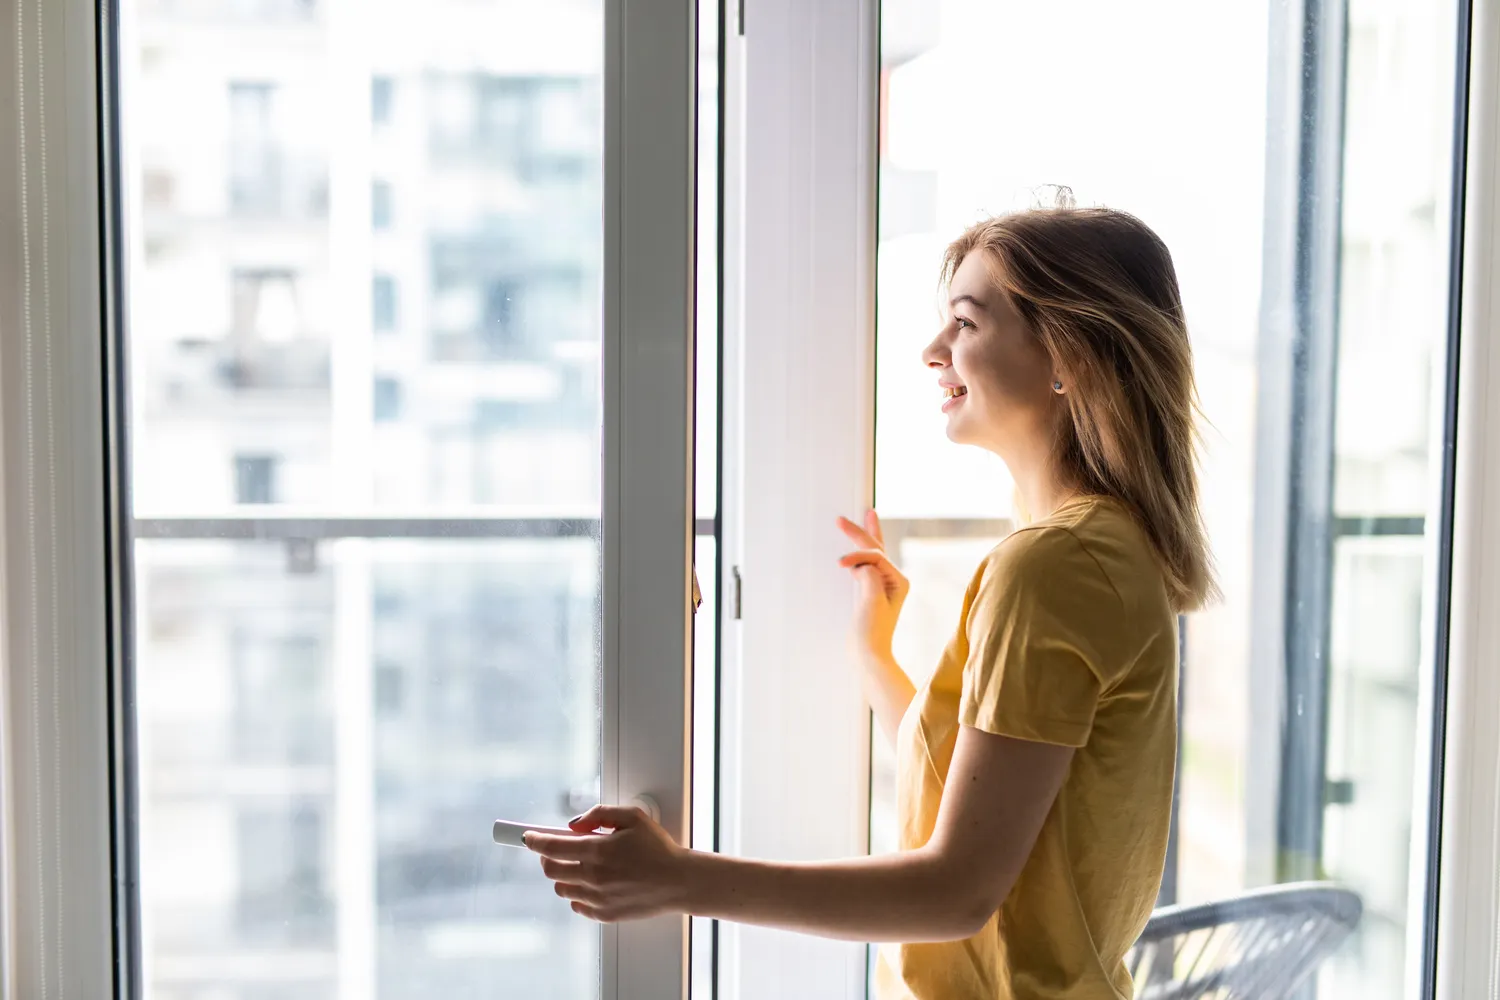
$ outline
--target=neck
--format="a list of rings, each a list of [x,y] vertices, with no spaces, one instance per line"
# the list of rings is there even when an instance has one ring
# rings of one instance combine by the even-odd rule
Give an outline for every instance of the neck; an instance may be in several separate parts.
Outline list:
[[[1018,495],[1028,515],[1035,520],[1046,518],[1079,492],[1076,485],[1062,477],[1048,454],[1036,455],[1008,455],[1003,457],[1015,483]]]
[[[1048,517],[1077,495],[1077,490],[1056,485],[1028,488],[1018,484],[1018,489],[1031,519],[1040,520]]]

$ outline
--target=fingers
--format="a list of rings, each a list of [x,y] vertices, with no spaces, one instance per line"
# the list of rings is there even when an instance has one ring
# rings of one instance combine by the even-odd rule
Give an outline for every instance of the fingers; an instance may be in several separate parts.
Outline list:
[[[871,593],[881,593],[889,600],[898,600],[904,598],[910,583],[903,574],[881,554],[875,554],[879,558],[872,557],[870,553],[851,553],[839,561],[854,573],[857,581]]]
[[[562,882],[578,885],[597,885],[597,871],[594,865],[588,863],[557,860],[543,856],[541,860],[541,868],[545,876],[555,882]]]
[[[906,578],[884,552],[877,550],[862,550],[847,554],[839,560],[839,565],[852,570],[870,568],[880,575],[889,587],[900,589],[908,584]]]
[[[597,857],[598,843],[603,838],[591,836],[574,836],[546,834],[530,831],[522,835],[526,848],[543,857],[566,862],[592,861]]]
[[[895,570],[895,566],[884,552],[878,549],[861,549],[847,554],[839,559],[839,564],[847,568],[854,568],[868,565],[883,569]]]
[[[878,535],[873,534],[846,518],[841,516],[836,521],[841,531],[857,545],[864,549],[883,549],[883,544]]]
[[[556,893],[559,897],[570,900],[570,908],[576,913],[602,923],[614,922],[618,918],[614,916],[612,907],[607,899],[600,895],[585,889],[559,884],[556,888]]]
[[[646,821],[646,815],[637,807],[604,805],[600,804],[569,821],[569,827],[577,832],[586,833],[602,829],[622,830],[637,826]]]
[[[598,885],[597,876],[585,865],[575,865],[570,869],[557,867],[563,862],[542,860],[541,865],[541,873],[552,881],[552,891],[566,900],[580,900],[593,904],[603,903],[605,890]]]
[[[860,600],[867,600],[878,595],[884,597],[887,593],[887,585],[878,572],[869,566],[855,567],[855,578],[860,594]]]
[[[573,901],[571,905],[572,910],[580,915],[600,923],[611,923],[617,920],[613,913],[606,909],[595,907],[579,901]]]
[[[864,521],[866,531],[876,542],[879,547],[884,548],[883,531],[878,514],[874,509],[866,510]]]
[[[624,918],[626,911],[621,909],[619,900],[612,901],[610,892],[594,884],[587,865],[572,865],[570,870],[566,863],[543,859],[543,872],[554,880],[554,893],[559,897],[570,901],[570,907],[575,913],[601,923],[611,923]]]

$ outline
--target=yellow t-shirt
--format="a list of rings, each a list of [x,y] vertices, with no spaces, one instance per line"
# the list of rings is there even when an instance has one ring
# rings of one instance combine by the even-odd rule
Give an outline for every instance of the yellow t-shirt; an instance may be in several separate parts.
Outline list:
[[[1177,631],[1162,572],[1144,532],[1116,500],[1085,496],[1011,535],[986,557],[968,587],[959,629],[903,719],[897,739],[900,840],[903,850],[923,846],[933,831],[960,724],[1015,738],[1077,747],[1069,773],[1009,896],[981,932],[962,942],[882,946],[875,976],[879,1000],[1114,1000],[1132,997],[1132,982],[1123,962],[1154,907],[1164,867],[1176,750]]]

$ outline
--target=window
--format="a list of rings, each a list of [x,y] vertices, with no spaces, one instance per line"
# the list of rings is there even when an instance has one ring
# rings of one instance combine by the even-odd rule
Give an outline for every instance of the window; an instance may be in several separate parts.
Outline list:
[[[152,155],[164,157],[170,168],[145,174],[156,190],[179,188],[183,183],[211,184],[211,178],[195,176],[214,161],[226,164],[229,215],[247,220],[315,221],[326,217],[328,174],[327,137],[309,132],[298,108],[301,103],[316,100],[305,78],[298,78],[286,62],[263,64],[267,78],[254,80],[226,80],[217,72],[212,82],[227,89],[226,121],[218,118],[218,113],[204,119],[204,130],[218,125],[225,130],[207,135],[228,135],[223,151],[206,149],[202,135],[184,139],[179,145],[154,148]],[[154,60],[143,63],[143,69],[172,78],[180,66],[169,61]],[[202,216],[207,206],[193,196],[182,205],[190,213]],[[294,23],[283,23],[280,31],[300,31]]]
[[[333,934],[333,905],[325,890],[330,881],[325,861],[329,856],[322,818],[316,807],[305,803],[275,809],[253,806],[244,807],[236,817],[236,841],[240,879],[234,935],[267,945],[285,946],[297,943],[330,942]]]
[[[234,461],[236,502],[242,504],[269,504],[275,502],[277,457],[254,455],[250,456],[237,456]]]
[[[519,290],[513,283],[501,280],[488,281],[484,288],[484,306],[482,322],[482,339],[490,353],[498,354],[515,345],[519,338],[517,319],[518,309],[516,299]]]
[[[394,196],[392,186],[388,181],[378,180],[373,182],[371,193],[372,215],[372,226],[378,230],[388,229],[392,225],[393,201]]]
[[[914,585],[899,641],[902,661],[919,679],[950,637],[969,567],[1015,523],[1004,466],[986,454],[946,444],[919,353],[938,321],[932,281],[945,242],[982,215],[1049,198],[1044,181],[1071,184],[1079,201],[1129,209],[1158,230],[1172,250],[1181,281],[1207,420],[1202,502],[1226,597],[1181,623],[1180,777],[1162,904],[1219,902],[1276,882],[1322,880],[1358,895],[1365,913],[1357,931],[1317,968],[1309,997],[1399,999],[1419,977],[1430,911],[1425,826],[1433,801],[1428,775],[1412,771],[1433,741],[1434,634],[1440,629],[1431,601],[1442,468],[1438,452],[1454,263],[1450,256],[1455,7],[1408,8],[1356,0],[1321,6],[1307,29],[1276,3],[1186,10],[1177,4],[1083,4],[1065,37],[1045,30],[1058,14],[1046,5],[945,4],[941,18],[917,17],[915,4],[886,0],[883,7],[876,503],[899,524],[897,547]],[[1009,106],[1005,128],[972,130],[952,93],[1046,93],[1047,100]],[[894,832],[890,757],[876,737],[872,832],[877,846],[890,846]],[[998,62],[976,56],[999,37],[1032,39]],[[1180,80],[1201,81],[1185,102]],[[1229,41],[1268,36],[1269,47]],[[1158,127],[1168,107],[1175,127]]]
[[[689,482],[693,176],[691,50],[669,43],[647,65],[622,38],[671,36],[635,10],[609,35],[597,0],[517,13],[496,0],[381,12],[291,20],[262,6],[194,10],[143,0],[129,5],[123,64],[121,191],[135,191],[139,149],[166,149],[180,191],[210,190],[227,163],[232,194],[184,238],[132,238],[169,231],[180,220],[157,201],[131,205],[121,300],[133,406],[110,442],[144,457],[118,472],[131,498],[116,559],[139,628],[130,632],[128,680],[141,695],[124,710],[142,753],[122,763],[120,780],[138,791],[140,870],[120,875],[139,890],[137,951],[123,955],[149,996],[355,996],[395,1000],[494,987],[531,996],[596,997],[604,991],[606,956],[630,955],[607,973],[633,996],[680,993],[685,942],[585,924],[559,902],[531,859],[490,842],[497,816],[554,825],[601,797],[656,796],[666,821],[687,837],[686,698],[640,697],[663,679],[631,681],[632,664],[647,664],[685,693],[690,499],[661,503],[662,482]],[[397,74],[414,79],[477,78],[484,83],[476,127],[500,157],[342,141],[366,92],[374,125],[392,124]],[[204,92],[230,93],[227,157],[191,157],[192,130],[182,131]],[[605,176],[605,60],[621,86],[654,92],[652,106],[621,105],[616,154],[647,169]],[[298,184],[322,177],[333,207],[371,199],[369,217],[307,212]],[[552,168],[539,151],[539,117],[562,114],[572,160]],[[603,299],[601,291],[627,261],[653,292],[632,302]],[[465,341],[456,359],[505,360],[488,373],[419,349],[449,333]],[[646,587],[629,543],[680,557]],[[497,36],[478,75],[449,39]],[[654,357],[650,371],[622,365],[623,330]],[[637,635],[619,625],[646,617],[680,626]],[[632,413],[678,397],[672,420]],[[531,348],[525,330],[551,324],[545,350]],[[629,209],[605,216],[606,190]],[[676,138],[642,126],[675,122]]]
[[[830,857],[890,845],[890,772],[843,657],[848,595],[830,519],[877,501],[915,588],[898,641],[913,672],[935,655],[970,567],[1014,523],[1003,469],[943,444],[914,351],[932,327],[937,251],[965,223],[1057,183],[1140,212],[1175,250],[1210,420],[1204,502],[1228,591],[1223,605],[1182,622],[1181,781],[1161,904],[1194,904],[1297,878],[1323,878],[1359,895],[1365,919],[1303,991],[1321,999],[1480,996],[1495,968],[1496,624],[1495,442],[1490,308],[1500,56],[1469,4],[1068,4],[878,1],[699,5],[696,110],[680,9],[570,0],[519,16],[502,0],[456,0],[347,18],[313,0],[127,0],[122,9],[62,0],[65,17],[18,7],[17,113],[0,119],[0,141],[21,169],[0,172],[0,215],[20,221],[0,268],[0,344],[3,675],[0,844],[7,981],[23,996],[276,998],[459,996],[492,987],[556,998],[864,996],[866,947],[684,920],[684,935],[583,924],[562,909],[527,857],[487,843],[495,814],[556,822],[598,800],[654,793],[676,835],[701,847],[775,858]],[[968,128],[953,94],[1003,94],[999,129]],[[693,561],[707,601],[689,631],[683,605]],[[79,75],[78,51],[100,51],[98,82]],[[450,43],[487,38],[481,58]],[[1434,992],[1434,947],[1449,981]]]
[[[230,273],[232,298],[230,328],[231,337],[237,341],[284,342],[295,338],[303,332],[297,293],[297,277],[290,268],[235,268]]]
[[[504,247],[481,240],[473,245],[444,245],[433,248],[432,348],[435,359],[450,361],[543,361],[552,379],[564,377],[564,359],[548,347],[580,337],[588,328],[588,320],[573,307],[580,287],[577,282],[561,287],[555,276],[517,259],[514,268],[507,266],[509,255]],[[538,387],[530,396],[533,402],[542,390]]]
[[[395,329],[397,324],[397,292],[395,280],[392,276],[377,274],[372,282],[372,326],[378,332],[388,332]]]
[[[374,701],[376,710],[379,715],[395,715],[401,712],[405,703],[405,691],[406,679],[404,669],[398,664],[386,662],[377,665],[374,680]]]
[[[371,111],[372,121],[377,125],[387,124],[391,121],[394,96],[394,82],[392,78],[387,76],[377,76],[371,80]]]
[[[232,211],[245,214],[270,214],[279,211],[281,200],[277,125],[272,115],[276,89],[271,83],[235,81],[228,84],[229,120],[230,206]]]
[[[374,387],[374,406],[375,420],[379,422],[393,421],[399,418],[402,404],[401,384],[397,379],[388,377],[376,377]]]

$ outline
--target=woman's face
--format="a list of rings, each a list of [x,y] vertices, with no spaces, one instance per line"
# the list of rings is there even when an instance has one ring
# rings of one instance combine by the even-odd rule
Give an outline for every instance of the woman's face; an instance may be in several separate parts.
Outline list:
[[[946,323],[923,353],[923,360],[936,374],[942,389],[941,405],[948,418],[947,435],[954,442],[987,448],[1008,460],[1050,448],[1053,415],[1058,404],[1051,361],[1035,335],[1028,329],[1006,295],[992,283],[983,252],[972,252],[961,262],[951,281]]]

